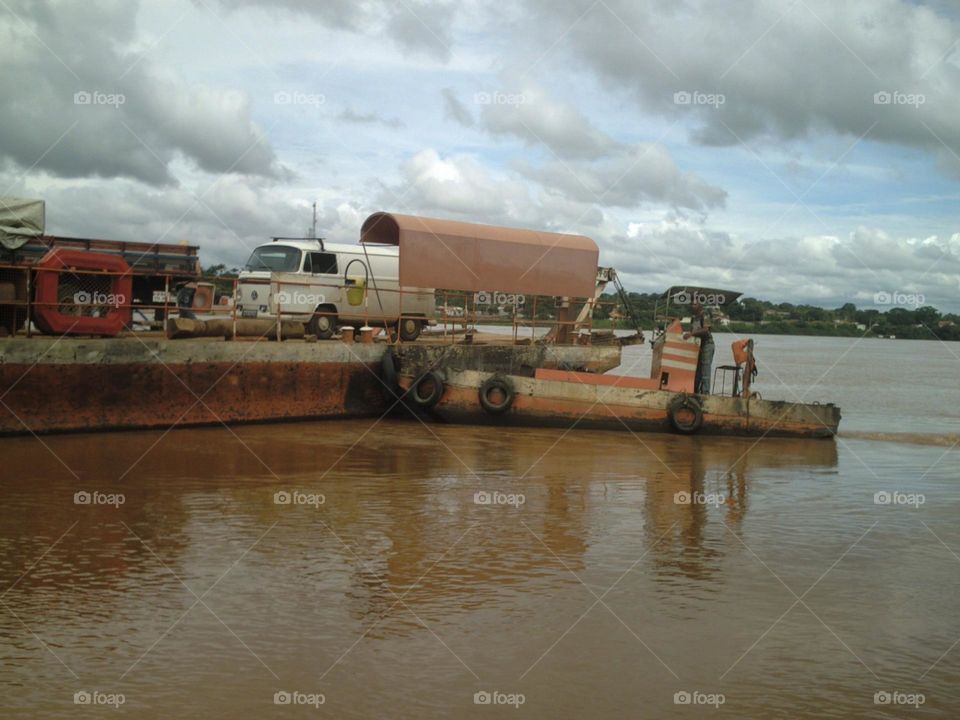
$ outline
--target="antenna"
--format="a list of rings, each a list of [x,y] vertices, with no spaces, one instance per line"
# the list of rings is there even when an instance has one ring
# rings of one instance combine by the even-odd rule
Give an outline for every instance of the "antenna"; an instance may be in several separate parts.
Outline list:
[[[313,209],[312,221],[311,232],[311,238],[316,239],[317,237],[317,213],[316,202],[314,202],[312,207]]]

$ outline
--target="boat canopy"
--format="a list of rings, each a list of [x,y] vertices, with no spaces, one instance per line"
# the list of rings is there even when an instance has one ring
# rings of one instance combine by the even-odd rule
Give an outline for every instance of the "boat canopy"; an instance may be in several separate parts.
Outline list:
[[[399,280],[403,287],[435,287],[467,291],[490,291],[551,296],[592,297],[595,291],[599,253],[597,244],[589,237],[486,225],[383,212],[377,212],[366,218],[361,229],[361,243],[399,245]]]
[[[706,306],[723,307],[733,304],[742,294],[742,292],[697,286],[684,285],[671,287],[661,296],[660,300],[667,300],[668,304],[681,305],[691,305],[694,300],[699,300],[700,304]]]

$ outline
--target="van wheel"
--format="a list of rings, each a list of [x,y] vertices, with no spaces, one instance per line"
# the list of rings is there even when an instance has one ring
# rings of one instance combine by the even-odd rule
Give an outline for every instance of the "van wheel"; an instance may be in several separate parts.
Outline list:
[[[329,339],[333,337],[336,331],[336,310],[331,306],[321,306],[316,309],[315,313],[324,313],[314,315],[307,324],[307,333],[314,335],[319,339]]]
[[[400,336],[403,341],[411,342],[415,340],[420,336],[422,328],[422,321],[412,318],[407,318],[400,321]]]

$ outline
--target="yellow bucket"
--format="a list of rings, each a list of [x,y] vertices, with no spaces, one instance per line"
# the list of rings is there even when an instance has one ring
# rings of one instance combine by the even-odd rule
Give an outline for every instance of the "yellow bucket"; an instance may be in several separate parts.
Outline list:
[[[354,306],[362,305],[365,297],[365,278],[350,278],[353,284],[347,289],[347,298],[349,305]]]

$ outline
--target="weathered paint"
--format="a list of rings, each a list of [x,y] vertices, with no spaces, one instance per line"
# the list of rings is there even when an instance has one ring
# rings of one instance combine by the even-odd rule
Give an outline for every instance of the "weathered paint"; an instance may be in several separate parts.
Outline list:
[[[176,427],[209,424],[325,418],[340,418],[379,415],[387,410],[378,371],[386,345],[345,345],[337,341],[309,343],[301,342],[146,339],[133,337],[116,339],[14,338],[0,340],[0,434]],[[620,349],[575,347],[546,349],[530,346],[437,346],[421,351],[409,344],[403,352],[429,363],[434,353],[443,352],[459,364],[503,372],[530,363],[567,363],[578,366],[618,364]]]
[[[660,390],[658,380],[651,378],[645,378],[615,375],[597,374],[540,368],[535,371],[534,379],[560,381],[570,383],[577,383],[649,390]]]
[[[571,427],[622,430],[671,432],[667,409],[677,393],[658,390],[510,376],[516,392],[512,407],[502,415],[490,415],[480,407],[478,389],[490,373],[447,370],[444,394],[431,413],[445,421],[488,424]],[[704,408],[704,422],[699,432],[703,434],[788,437],[832,437],[836,432],[840,417],[839,409],[832,405],[816,405],[714,396],[697,396]],[[401,386],[408,387],[410,378],[401,378]]]
[[[422,343],[413,343],[401,346],[399,353],[405,374],[418,375],[426,370],[440,367],[455,370],[475,370],[481,372],[501,372],[512,375],[522,375],[531,377],[538,368],[584,369],[596,373],[603,373],[621,364],[622,352],[618,345],[589,346],[537,344],[515,346],[503,344],[497,345],[441,345]]]
[[[699,342],[693,338],[684,339],[682,325],[679,320],[674,320],[654,342],[651,366],[651,378],[655,380],[659,387],[677,392],[693,392],[699,355]]]

